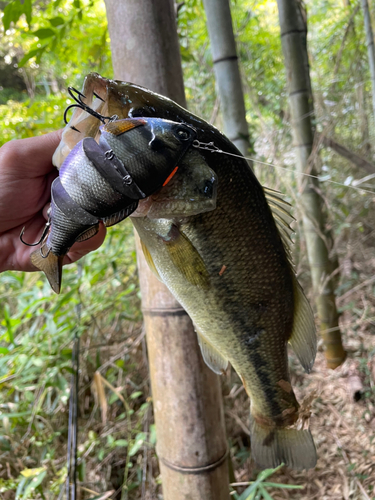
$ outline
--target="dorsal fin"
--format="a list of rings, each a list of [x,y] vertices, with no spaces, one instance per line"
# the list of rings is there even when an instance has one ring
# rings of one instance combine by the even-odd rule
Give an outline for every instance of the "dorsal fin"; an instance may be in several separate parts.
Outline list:
[[[313,312],[309,303],[300,285],[294,276],[293,282],[295,307],[293,329],[289,341],[300,362],[307,373],[310,373],[315,360],[317,349],[317,338]]]
[[[296,219],[290,214],[291,205],[283,199],[283,194],[270,188],[263,187],[264,193],[269,206],[272,212],[278,230],[286,251],[289,262],[293,266],[291,246],[293,243],[291,236],[294,232],[290,225]]]
[[[316,333],[313,313],[309,303],[302,289],[295,276],[293,276],[293,281],[295,308],[293,329],[289,341],[298,358],[306,372],[310,372],[316,356],[317,344]],[[294,232],[290,226],[295,219],[290,213],[291,205],[284,200],[281,193],[269,188],[263,187],[266,198],[270,207],[286,252],[289,262],[293,267],[291,246],[292,242],[291,235]]]

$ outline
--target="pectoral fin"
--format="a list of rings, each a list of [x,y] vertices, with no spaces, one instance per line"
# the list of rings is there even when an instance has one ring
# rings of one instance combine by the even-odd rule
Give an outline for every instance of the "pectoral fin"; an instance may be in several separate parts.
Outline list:
[[[224,374],[228,366],[228,360],[223,356],[219,352],[197,329],[196,331],[199,345],[201,350],[202,356],[205,362],[209,368],[217,374],[220,375]]]
[[[208,289],[210,281],[207,269],[203,260],[194,246],[186,236],[174,225],[171,230],[171,238],[167,240],[164,240],[170,257],[173,263],[181,274],[185,277],[188,282],[202,289]]]
[[[150,269],[157,278],[162,282],[163,282],[156,268],[155,264],[149,251],[144,242],[140,238],[141,245],[145,259]]]
[[[310,372],[314,363],[317,349],[317,339],[313,313],[309,303],[303,291],[296,278],[294,278],[294,292],[295,310],[293,328],[289,342],[306,372]]]

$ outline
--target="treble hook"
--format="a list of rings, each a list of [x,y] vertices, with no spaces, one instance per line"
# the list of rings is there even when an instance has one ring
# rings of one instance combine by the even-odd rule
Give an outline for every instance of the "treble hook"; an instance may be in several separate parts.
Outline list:
[[[50,221],[48,221],[45,226],[42,234],[38,242],[30,244],[23,240],[23,236],[25,231],[25,225],[22,229],[19,238],[22,243],[27,246],[36,246],[42,243],[48,232],[49,228],[51,224]]]
[[[91,108],[86,104],[82,100],[82,98],[86,98],[86,96],[76,89],[72,87],[68,87],[68,93],[73,99],[76,103],[71,105],[67,107],[64,113],[64,121],[67,125],[68,121],[67,120],[67,115],[68,111],[72,108],[77,107],[85,111],[101,121],[104,125],[106,120],[111,120],[113,117],[107,117],[102,115]],[[94,92],[95,96],[104,102],[103,99]],[[74,127],[71,127],[73,130],[80,131]],[[78,96],[78,97],[72,93],[75,92]]]

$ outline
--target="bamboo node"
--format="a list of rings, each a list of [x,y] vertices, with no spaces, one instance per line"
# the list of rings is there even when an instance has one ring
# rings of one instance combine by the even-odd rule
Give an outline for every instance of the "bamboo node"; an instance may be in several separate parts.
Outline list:
[[[143,315],[156,316],[178,316],[187,315],[186,311],[181,307],[179,308],[142,308],[142,311]]]
[[[227,458],[229,454],[229,448],[227,448],[224,454],[216,461],[210,464],[198,467],[190,467],[182,466],[175,464],[164,458],[160,456],[158,456],[159,461],[164,465],[169,468],[177,472],[185,474],[198,474],[203,473],[214,470],[223,464]]]

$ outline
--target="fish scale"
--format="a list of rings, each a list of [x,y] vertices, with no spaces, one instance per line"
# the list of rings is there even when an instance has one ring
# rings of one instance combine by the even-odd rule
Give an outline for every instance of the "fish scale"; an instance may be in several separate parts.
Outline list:
[[[64,187],[73,200],[90,212],[96,211],[99,205],[106,215],[106,210],[117,210],[116,202],[120,202],[122,198],[120,193],[117,193],[109,184],[98,172],[89,160],[86,158],[82,148],[82,142],[72,152],[68,158],[66,164],[60,169],[59,176]]]

